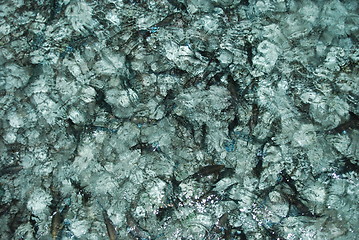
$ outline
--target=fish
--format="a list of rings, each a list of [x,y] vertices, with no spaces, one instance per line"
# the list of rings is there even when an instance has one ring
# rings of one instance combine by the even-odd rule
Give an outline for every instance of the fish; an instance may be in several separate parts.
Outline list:
[[[282,193],[282,197],[283,195],[284,197],[290,205],[290,206],[296,208],[291,210],[293,210],[297,212],[298,214],[300,216],[315,217],[315,218],[320,217],[322,216],[315,214],[314,214],[310,211],[309,207],[305,205],[302,201],[298,199],[295,194],[290,194]],[[288,215],[292,215],[291,214],[296,216],[297,214],[293,214],[293,211],[292,213],[288,213]]]
[[[52,24],[51,23],[55,18],[59,12],[60,12],[62,7],[59,2],[58,0],[52,0],[48,1],[50,2],[50,13],[49,17],[47,21],[48,24]]]
[[[223,169],[226,167],[223,165],[209,165],[201,168],[195,173],[190,176],[192,178],[198,180],[202,178],[210,175],[217,174]]]
[[[175,206],[173,205],[166,205],[162,207],[161,207],[156,210],[156,217],[158,221],[162,221],[171,217],[173,214],[175,210]]]
[[[17,173],[21,171],[24,168],[20,165],[10,165],[5,167],[0,170],[0,176],[8,175],[12,175]]]
[[[64,206],[56,207],[52,214],[51,225],[51,235],[53,240],[63,239],[62,238],[61,236],[64,228],[64,222],[65,216],[69,208],[69,204],[68,203],[64,203]]]
[[[64,217],[62,213],[58,210],[52,214],[51,227],[51,235],[53,240],[61,239],[61,233],[63,229],[64,225],[63,226]]]
[[[145,143],[140,141],[140,142],[135,145],[131,147],[130,146],[130,150],[140,150],[142,155],[144,153],[157,152],[161,152],[160,147],[158,144],[153,144],[155,143],[149,144],[151,143]]]
[[[176,0],[167,0],[170,4],[179,10],[181,10],[187,12],[187,8],[185,4],[180,1]]]
[[[150,27],[152,28],[156,28],[165,27],[171,25],[173,23],[177,24],[179,20],[182,19],[182,14],[180,13],[174,13],[169,15],[159,22],[152,26]]]
[[[270,237],[271,240],[285,240],[285,238],[280,237],[278,233],[272,229],[270,228],[268,228],[262,225],[263,228],[266,235]]]
[[[128,233],[131,238],[136,239],[146,240],[150,240],[151,238],[150,234],[144,229],[140,227],[133,217],[129,211],[126,215],[126,221],[128,228]]]
[[[248,135],[253,136],[253,133],[254,129],[258,123],[259,110],[259,106],[257,104],[253,104],[252,107],[252,114],[248,123],[249,129],[250,134]]]
[[[234,105],[236,105],[236,104],[240,98],[240,87],[237,81],[235,81],[232,75],[228,75],[227,80],[228,83],[227,88],[231,96],[231,100]]]
[[[232,231],[232,234],[234,238],[231,239],[247,240],[247,238],[245,234],[245,233],[241,227],[236,227],[231,229],[235,232],[233,233]]]
[[[64,222],[65,216],[68,211],[70,204],[70,197],[69,199],[68,197],[69,201],[65,201],[66,198],[62,197],[61,196],[59,191],[55,189],[55,188],[52,184],[50,187],[51,194],[53,199],[50,208],[52,211],[51,226],[50,233],[52,237],[53,240],[57,240],[62,238],[61,237],[64,227]]]
[[[350,116],[348,121],[339,125],[336,127],[332,129],[327,131],[327,133],[331,134],[335,134],[342,133],[350,131],[354,129],[359,129],[359,116],[358,116],[352,112],[349,112],[349,114]]]
[[[235,137],[234,134],[234,130],[239,124],[239,119],[237,114],[235,114],[234,118],[230,123],[229,121],[228,128],[228,135],[231,137],[229,138],[233,138]]]
[[[205,88],[207,90],[211,89],[210,88],[210,86],[216,85],[220,84],[221,80],[221,79],[226,73],[225,71],[221,71],[214,74],[214,75],[210,77],[210,78],[207,82]],[[206,76],[207,77],[209,74]]]
[[[195,135],[194,125],[193,127],[193,125],[186,117],[180,116],[176,114],[173,114],[172,116],[176,121],[179,125],[183,126],[187,131],[189,131],[192,137],[193,139]]]
[[[264,168],[263,169],[264,153],[265,142],[259,149],[256,155],[257,163],[255,167],[254,167],[252,171],[254,175],[258,178],[260,177],[262,172],[263,172]]]
[[[210,231],[210,232],[206,237],[205,239],[207,240],[218,239],[219,236],[221,238],[219,239],[229,240],[231,236],[231,229],[228,223],[228,213],[224,213],[219,219],[215,225],[214,225]]]
[[[70,181],[72,185],[77,192],[78,195],[79,193],[82,197],[82,202],[85,206],[88,203],[91,197],[91,193],[87,191],[86,190],[86,186],[82,186],[79,181],[78,181],[71,179],[70,180]]]
[[[202,149],[206,150],[207,148],[206,141],[207,129],[207,125],[205,124],[203,124],[201,130],[201,136],[200,145]]]
[[[112,221],[109,217],[106,211],[107,210],[103,210],[102,213],[106,227],[109,240],[118,240],[118,235],[115,227]]]
[[[245,48],[247,55],[247,61],[251,67],[253,64],[253,48],[250,42],[246,41],[245,44]]]
[[[350,172],[354,172],[359,173],[359,165],[355,164],[348,158],[345,158],[345,157],[339,161],[343,164],[342,165],[337,173],[338,174],[342,174]]]
[[[95,90],[96,92],[95,101],[98,106],[106,112],[112,115],[113,115],[113,110],[110,104],[107,103],[105,99],[106,98],[105,94],[103,90],[91,85]]]
[[[114,224],[108,215],[107,212],[103,206],[98,200],[97,202],[102,210],[102,215],[104,219],[104,223],[105,223],[108,236],[109,240],[118,240],[118,234],[117,232]]]
[[[281,178],[281,182],[285,182],[292,190],[297,196],[298,192],[298,191],[295,185],[295,182],[294,181],[290,176],[284,169],[282,172],[281,170],[280,176]]]

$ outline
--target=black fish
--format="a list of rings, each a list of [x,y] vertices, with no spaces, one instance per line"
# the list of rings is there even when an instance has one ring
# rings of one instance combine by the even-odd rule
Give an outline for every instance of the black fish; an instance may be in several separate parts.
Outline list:
[[[249,133],[250,131],[249,135],[252,136],[253,136],[253,131],[255,127],[258,123],[259,110],[259,106],[257,104],[253,104],[252,107],[252,114],[248,123],[249,129]]]
[[[117,240],[118,238],[117,232],[114,225],[112,221],[109,217],[106,211],[107,210],[103,210],[103,213],[102,211],[103,216],[107,231],[109,239],[110,240]]]
[[[182,126],[189,131],[192,137],[194,137],[195,133],[194,127],[192,123],[186,118],[175,114],[173,114],[172,117],[176,120],[178,124]]]
[[[134,239],[140,239],[142,240],[151,239],[150,234],[145,230],[141,228],[130,213],[128,212],[126,215],[126,224],[127,222],[129,236]]]
[[[91,193],[85,190],[86,187],[81,185],[80,182],[70,179],[70,181],[72,185],[75,189],[77,192],[78,195],[79,193],[82,197],[82,201],[84,205],[86,205],[90,199],[91,197]]]
[[[349,112],[350,116],[349,120],[347,122],[343,123],[336,127],[328,131],[326,131],[330,134],[335,134],[342,133],[348,131],[350,131],[354,129],[359,129],[359,116],[358,116],[352,112]]]
[[[233,75],[228,75],[227,80],[228,84],[227,88],[230,93],[231,97],[232,97],[232,101],[234,104],[237,103],[240,98],[239,91],[240,93],[240,87],[237,81],[236,82],[232,76]]]
[[[178,21],[178,19],[182,19],[182,14],[180,13],[174,13],[169,15],[159,22],[151,27],[151,28],[156,27],[154,28],[161,27],[165,27],[171,25],[173,23],[179,22]]]
[[[130,146],[130,150],[136,150],[136,149],[141,151],[141,154],[145,153],[156,152],[161,152],[160,147],[158,145],[154,144],[140,142],[135,145],[131,147]]]
[[[251,67],[253,64],[253,48],[251,44],[251,42],[250,44],[247,40],[245,43],[245,47],[247,54],[247,61]]]
[[[265,142],[259,149],[256,155],[257,163],[256,165],[253,169],[253,174],[258,178],[260,177],[263,170],[264,170],[263,166],[264,156],[264,152]]]
[[[298,191],[295,185],[295,182],[285,170],[283,170],[283,172],[282,170],[280,174],[281,180],[281,182],[285,182],[292,190],[296,196],[298,193]]]
[[[59,207],[53,211],[51,222],[51,235],[53,240],[61,239],[61,235],[63,231],[64,227],[64,222],[65,216],[68,210],[69,206],[70,205],[66,204],[65,205],[63,208]]]
[[[187,11],[187,8],[185,4],[180,1],[176,0],[167,0],[170,4],[179,10],[186,11]]]
[[[118,234],[116,230],[115,226],[112,221],[109,217],[106,210],[105,209],[102,204],[98,201],[97,202],[101,208],[102,209],[102,213],[106,227],[109,239],[110,240],[118,240]]]
[[[228,133],[231,138],[234,138],[233,134],[234,130],[239,124],[239,120],[237,114],[235,114],[235,116],[233,120],[228,124]]]
[[[270,229],[266,227],[265,228],[262,224],[262,226],[264,230],[266,235],[270,237],[271,240],[285,240],[284,238],[280,237],[278,233],[272,229]]]
[[[307,206],[293,194],[291,194],[281,193],[288,202],[292,208],[294,207],[293,211],[289,213],[289,215],[291,214],[295,216],[297,216],[297,213],[299,216],[316,217],[320,217],[319,215],[315,214],[313,214]]]
[[[10,165],[5,167],[0,170],[0,176],[8,175],[12,175],[17,173],[21,171],[24,168],[20,165]]]
[[[190,177],[195,179],[198,180],[204,177],[214,174],[217,174],[226,166],[222,165],[209,165],[204,167],[203,167],[197,171],[197,172],[190,176]]]
[[[231,235],[230,227],[228,223],[228,213],[224,213],[213,227],[210,232],[211,233],[207,235],[206,240],[217,239],[216,237],[221,237],[221,239],[228,240],[230,239]]]
[[[106,102],[105,99],[106,98],[105,94],[103,90],[93,86],[90,86],[94,88],[96,92],[95,101],[98,106],[106,112],[112,115],[113,115],[113,111],[111,105]]]

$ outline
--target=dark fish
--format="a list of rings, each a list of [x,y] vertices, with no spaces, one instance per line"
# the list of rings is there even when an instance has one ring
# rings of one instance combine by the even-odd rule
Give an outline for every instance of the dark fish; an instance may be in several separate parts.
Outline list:
[[[249,1],[247,0],[241,0],[240,3],[241,5],[248,6],[249,5]]]
[[[247,240],[247,238],[242,228],[240,227],[236,227],[232,229],[232,234],[233,238],[231,239]]]
[[[64,220],[69,208],[69,203],[65,203],[67,202],[63,203],[62,202],[62,206],[57,206],[55,210],[53,211],[52,216],[51,227],[51,231],[52,239],[54,240],[61,239],[62,233],[64,229]]]
[[[109,239],[110,240],[117,240],[118,238],[117,232],[114,225],[112,221],[109,217],[106,211],[107,210],[103,210],[102,212],[103,216],[107,231]]]
[[[203,79],[201,76],[190,76],[190,78],[189,76],[183,86],[185,89],[191,87],[191,86],[195,86],[197,83]]]
[[[207,81],[205,89],[207,90],[213,85],[217,85],[221,82],[221,78],[225,75],[225,72],[221,71],[222,72],[217,72],[216,74]]]
[[[196,51],[202,56],[209,59],[210,60],[214,59],[215,55],[215,52],[206,51],[198,50]]]
[[[248,123],[250,135],[251,136],[253,135],[253,131],[255,127],[258,123],[259,110],[259,106],[257,104],[253,104],[252,107],[252,114]]]
[[[210,231],[208,235],[207,235],[205,239],[208,240],[216,239],[221,238],[219,239],[229,240],[231,236],[231,231],[230,227],[228,223],[228,213],[224,213]]]
[[[353,172],[359,173],[359,165],[353,163],[350,159],[346,158],[345,158],[340,161],[343,165],[342,165],[337,173],[338,174],[342,174],[347,173],[352,171]]]
[[[151,28],[155,28],[164,27],[171,25],[173,23],[179,22],[177,21],[180,19],[182,19],[182,14],[180,13],[174,13],[169,15],[159,22],[151,27]]]
[[[62,197],[59,191],[55,189],[55,188],[52,184],[50,187],[51,194],[53,199],[50,208],[52,211],[51,228],[50,232],[53,240],[61,239],[61,237],[64,227],[64,220],[68,210],[69,209],[70,201],[63,201],[66,199]]]
[[[260,177],[263,170],[264,170],[263,166],[264,156],[264,152],[265,142],[259,149],[257,152],[256,156],[257,162],[256,166],[253,169],[253,174],[258,178]]]
[[[175,208],[175,206],[173,205],[165,205],[165,206],[158,208],[156,212],[156,217],[159,221],[163,221],[165,219],[169,218],[173,215]]]
[[[112,221],[109,217],[106,210],[105,209],[102,204],[98,201],[97,202],[101,208],[102,209],[102,213],[106,227],[109,239],[110,240],[116,240],[118,239],[118,235],[115,226]]]
[[[192,123],[186,118],[175,114],[172,115],[175,120],[176,120],[178,124],[182,126],[189,131],[192,137],[194,137],[195,133],[194,127]]]
[[[78,195],[79,193],[82,197],[82,202],[85,206],[87,204],[91,197],[91,193],[87,191],[86,191],[85,187],[80,184],[80,182],[70,179],[70,181],[72,185],[75,189],[77,192]]]
[[[218,233],[223,232],[224,229],[227,228],[228,222],[228,213],[224,213],[219,219],[215,226],[214,227],[214,231]]]
[[[22,166],[18,165],[11,165],[6,167],[5,167],[0,170],[0,176],[8,175],[12,175],[17,173],[21,171],[23,168]]]
[[[197,179],[198,180],[206,176],[208,176],[213,174],[217,174],[226,166],[222,165],[211,165],[203,167],[196,172],[195,174],[191,175],[191,178]]]
[[[229,178],[233,177],[233,176],[235,173],[235,169],[233,168],[226,168],[228,167],[225,168],[221,171],[220,172],[218,177],[218,181],[224,178]]]
[[[207,149],[206,143],[207,129],[207,125],[205,124],[203,124],[201,130],[201,138],[200,145],[202,149]]]
[[[245,43],[245,47],[247,55],[247,61],[250,66],[254,65],[253,64],[253,48],[251,44],[247,41]]]
[[[64,225],[63,226],[64,217],[62,213],[58,210],[53,213],[51,223],[51,235],[53,240],[61,239],[61,233],[63,229]]]
[[[270,237],[271,240],[285,240],[284,238],[280,237],[278,233],[272,229],[265,227],[262,225],[262,226],[264,230],[266,235]]]
[[[228,124],[228,133],[231,138],[234,138],[235,136],[233,134],[235,127],[237,127],[239,124],[239,120],[237,114],[235,114],[235,116],[233,120]]]
[[[56,15],[60,12],[61,8],[61,6],[58,0],[50,0],[50,15],[48,19],[48,24],[49,24],[55,19]]]
[[[335,128],[332,129],[326,132],[330,133],[328,134],[336,134],[345,132],[350,131],[354,129],[359,129],[359,116],[358,116],[352,112],[349,112],[350,116],[349,120],[346,122],[341,124]]]
[[[236,82],[232,76],[233,75],[228,75],[227,80],[228,83],[227,88],[232,98],[233,105],[234,104],[236,104],[240,97],[239,95],[240,89],[238,82]]]
[[[76,146],[74,151],[76,154],[81,140],[81,136],[84,131],[85,127],[82,125],[78,125],[74,123],[71,119],[67,119],[66,121],[68,125],[68,127],[66,129],[67,134],[72,135],[75,139]]]
[[[130,213],[127,213],[126,216],[126,224],[127,222],[129,236],[134,239],[148,240],[151,239],[150,234],[145,230],[141,228]]]
[[[297,216],[297,213],[299,216],[316,217],[320,217],[319,215],[315,214],[313,214],[307,206],[293,194],[291,194],[281,193],[291,206],[292,207],[296,208],[295,209],[291,209],[295,211],[288,214],[290,214]]]
[[[31,224],[33,231],[33,236],[36,240],[38,234],[39,228],[39,227],[35,219],[38,218],[34,215],[31,215],[29,219],[29,223]]]
[[[186,11],[187,11],[187,8],[185,4],[180,1],[176,0],[167,0],[170,4],[179,10]]]
[[[298,193],[298,191],[295,185],[295,182],[285,170],[282,170],[280,174],[281,182],[284,182],[291,188],[295,195],[299,194]]]
[[[140,150],[142,155],[144,153],[156,152],[160,152],[160,147],[158,145],[147,143],[140,142],[135,145],[131,147],[130,146],[130,150]]]
[[[175,105],[174,100],[176,97],[175,92],[171,89],[169,90],[168,90],[166,95],[164,99],[163,99],[161,103],[165,106],[165,116],[167,117],[172,111],[175,108],[176,104]]]
[[[105,100],[106,97],[104,92],[103,90],[93,86],[90,86],[94,88],[96,92],[95,101],[98,106],[106,112],[112,115],[113,115],[113,111],[112,108]]]

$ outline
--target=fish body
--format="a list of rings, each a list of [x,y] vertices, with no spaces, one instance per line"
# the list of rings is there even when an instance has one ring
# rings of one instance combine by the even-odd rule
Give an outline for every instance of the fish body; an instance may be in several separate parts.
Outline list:
[[[23,167],[19,165],[13,165],[5,167],[0,170],[0,175],[2,176],[7,175],[11,175],[15,174],[19,172],[23,169]]]
[[[102,213],[106,227],[109,240],[118,240],[118,234],[116,230],[115,226],[110,218],[107,213],[107,212],[103,206],[98,200],[97,202],[100,206],[102,210]]]
[[[222,165],[210,165],[203,167],[196,172],[195,174],[191,175],[191,178],[198,180],[204,177],[214,174],[217,174],[226,166]]]
[[[118,235],[115,227],[112,221],[109,217],[106,211],[104,209],[103,212],[103,216],[106,227],[109,240],[118,240]]]
[[[310,210],[308,206],[307,206],[300,200],[294,195],[290,194],[283,194],[283,195],[290,205],[295,208],[295,209],[298,213],[300,216],[315,217],[320,217],[319,215],[315,214],[313,214]]]
[[[57,240],[62,238],[61,235],[63,231],[64,227],[64,222],[65,216],[68,211],[70,205],[70,201],[63,201],[65,202],[61,205],[63,206],[59,206],[58,202],[53,205],[57,207],[55,207],[53,208],[53,212],[51,222],[51,235],[53,240]],[[58,193],[54,191],[53,196],[57,196]]]
[[[63,214],[59,211],[55,211],[53,215],[52,214],[51,229],[51,235],[53,240],[61,239],[61,233],[63,229],[64,225],[63,224],[64,219]]]
[[[127,223],[129,236],[134,239],[146,240],[150,240],[151,238],[149,233],[145,230],[141,228],[130,213],[127,213],[126,216],[126,221]]]
[[[359,129],[359,116],[358,116],[352,112],[349,112],[350,116],[349,120],[347,122],[343,123],[336,127],[328,131],[329,134],[333,134],[344,133],[350,131],[354,129]]]

